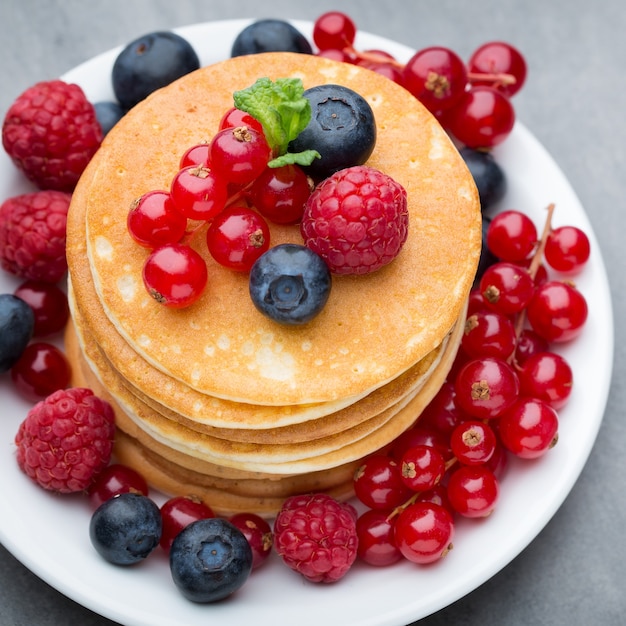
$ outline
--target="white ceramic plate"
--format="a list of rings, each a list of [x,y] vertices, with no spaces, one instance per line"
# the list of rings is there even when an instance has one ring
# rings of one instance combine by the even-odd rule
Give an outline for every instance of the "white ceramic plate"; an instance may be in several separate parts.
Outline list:
[[[21,474],[14,459],[13,438],[30,405],[16,397],[7,375],[0,377],[1,416],[0,423],[0,474],[3,478],[3,493],[0,499],[0,540],[19,560],[55,588],[92,610],[124,625],[164,626],[224,623],[230,626],[292,624],[303,626],[338,623],[348,626],[401,626],[435,612],[475,589],[516,557],[541,531],[567,496],[587,460],[602,419],[610,383],[613,355],[613,323],[609,288],[599,247],[581,204],[560,169],[533,136],[519,123],[510,137],[495,154],[509,177],[509,192],[501,207],[525,210],[541,229],[547,204],[556,202],[555,225],[570,224],[581,226],[590,237],[593,250],[588,268],[575,280],[591,307],[584,335],[561,350],[572,365],[575,378],[574,392],[568,405],[562,412],[558,446],[538,462],[514,463],[503,482],[500,505],[488,520],[458,522],[454,549],[441,563],[423,568],[405,562],[382,570],[359,564],[337,585],[309,584],[274,558],[262,569],[254,573],[244,587],[227,601],[213,605],[196,605],[184,600],[172,583],[167,562],[160,549],[142,564],[124,569],[106,564],[91,547],[88,536],[90,510],[84,497],[59,497],[43,492]],[[179,30],[197,50],[204,65],[228,57],[232,40],[247,22],[238,20],[196,25]],[[113,50],[74,69],[63,78],[80,84],[92,101],[113,98],[108,73],[118,50]],[[4,154],[0,154],[0,200],[30,189]],[[359,32],[357,48],[385,49],[405,61],[413,51],[394,42]],[[0,271],[0,293],[14,290],[19,281]],[[312,32],[310,23],[294,22],[308,37]]]

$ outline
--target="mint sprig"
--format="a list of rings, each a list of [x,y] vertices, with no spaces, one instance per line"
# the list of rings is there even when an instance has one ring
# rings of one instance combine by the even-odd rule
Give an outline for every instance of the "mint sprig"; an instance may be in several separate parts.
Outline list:
[[[315,158],[320,158],[320,154],[313,149],[291,154],[288,150],[289,143],[297,137],[307,126],[311,118],[311,109],[309,100],[304,95],[304,89],[301,79],[293,78],[282,78],[272,81],[268,78],[260,78],[252,86],[234,93],[234,103],[237,108],[249,114],[261,123],[265,135],[274,157],[269,163],[269,167],[279,167],[287,164],[310,165]]]

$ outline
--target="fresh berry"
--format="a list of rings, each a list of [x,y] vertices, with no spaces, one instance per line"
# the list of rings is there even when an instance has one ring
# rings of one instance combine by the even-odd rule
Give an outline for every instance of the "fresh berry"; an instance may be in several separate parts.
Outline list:
[[[115,426],[113,410],[107,402],[94,395],[91,390],[84,388],[71,388],[57,391],[33,407],[20,425],[15,438],[18,465],[28,476],[45,489],[62,493],[78,492],[87,489],[96,475],[108,465],[112,451]]]
[[[319,184],[307,201],[301,225],[301,232],[306,245],[324,259],[334,274],[363,274],[375,271],[388,264],[400,253],[408,234],[408,214],[406,190],[392,178],[376,169],[365,166],[356,166],[339,171]]]
[[[73,190],[81,174],[101,143],[103,134],[94,109],[79,86],[58,80],[37,83],[20,95],[7,112],[3,126],[2,135],[4,148],[18,168],[41,189],[50,189],[69,192]]]
[[[170,187],[170,195],[177,210],[186,218],[197,220],[209,220],[219,214],[224,208],[228,197],[226,181],[222,179],[206,166],[202,165],[191,165],[179,170],[172,179]]]
[[[364,164],[372,153],[376,142],[376,124],[373,112],[368,102],[360,94],[342,85],[326,84],[313,87],[304,91],[304,97],[309,100],[311,107],[311,118],[305,129],[290,143],[289,148],[292,152],[308,150],[317,150],[321,157],[314,160],[312,164],[304,169],[314,178],[322,179],[339,170],[349,167]]]
[[[340,503],[327,494],[311,494],[289,497],[284,502],[274,522],[274,547],[286,565],[312,582],[332,583],[342,578],[348,571],[356,559],[358,539],[356,529],[356,512],[351,505]]]
[[[590,253],[590,243],[586,234],[579,228],[572,226],[563,226],[554,229],[549,235],[546,241],[544,252],[546,262],[555,270],[567,274],[575,274],[581,271],[589,259]]]
[[[450,436],[450,444],[453,452],[458,461],[466,465],[473,465],[485,463],[494,455],[497,444],[497,439],[494,431],[488,423],[478,420],[467,420],[457,426]]]
[[[208,168],[209,148],[209,143],[206,141],[192,145],[185,151],[181,157],[179,165],[179,169],[183,169],[190,166],[200,166]]]
[[[199,68],[200,64],[196,52],[187,40],[173,32],[167,31],[150,32],[129,43],[117,56],[112,69],[112,82],[115,95],[121,106],[127,111],[156,90]]]
[[[329,298],[332,282],[331,275],[327,265],[321,257],[305,246],[287,243],[274,246],[257,259],[251,269],[249,277],[249,290],[252,301],[259,311],[274,321],[289,325],[299,325],[307,323],[321,312]]]
[[[533,222],[525,213],[515,210],[506,210],[493,217],[489,226],[487,234],[487,245],[493,254],[503,261],[514,262],[523,261],[529,257],[537,245],[537,231]]]
[[[207,247],[212,257],[221,265],[236,271],[248,272],[259,257],[269,249],[270,243],[270,230],[268,224],[260,214],[252,209],[244,206],[231,206],[220,213],[211,223],[206,234]]]
[[[187,219],[175,206],[170,194],[164,191],[151,191],[144,194],[133,202],[127,216],[127,227],[131,236],[139,245],[150,248],[156,248],[166,244],[178,243],[185,233],[187,225]]]
[[[402,559],[402,554],[396,546],[394,534],[395,517],[391,516],[391,511],[370,509],[361,514],[357,520],[356,527],[358,538],[357,554],[359,559],[371,565],[381,567],[390,565]]]
[[[224,599],[240,589],[247,580],[252,569],[253,554],[249,544],[242,532],[227,520],[220,518],[210,518],[193,522],[180,532],[174,540],[170,550],[170,569],[173,580],[180,592],[189,600],[199,603],[210,603]]]
[[[35,322],[35,316],[31,307],[23,300],[11,294],[0,294],[0,373],[8,371],[19,359],[33,335]]]
[[[266,562],[271,552],[273,544],[273,534],[269,523],[258,515],[251,513],[239,513],[232,516],[229,521],[243,533],[251,547],[253,556],[252,570],[256,569]]]
[[[235,128],[245,126],[253,129],[263,134],[263,125],[251,115],[235,107],[230,107],[226,112],[221,119],[217,129],[222,130],[228,128]]]
[[[312,35],[315,44],[321,50],[335,49],[340,50],[352,47],[354,43],[356,34],[356,26],[353,20],[346,14],[339,11],[330,11],[319,16],[315,21]]]
[[[520,382],[521,394],[527,396],[536,398],[546,402],[556,409],[562,408],[567,402],[571,394],[573,385],[573,372],[567,360],[559,354],[546,350],[546,351],[530,355],[521,365],[518,364],[518,374]]]
[[[407,487],[415,492],[426,491],[432,488],[438,484],[444,476],[446,469],[444,457],[437,449],[430,446],[423,445],[420,445],[409,448],[403,455],[401,465],[401,476],[402,480]]]
[[[3,269],[17,276],[30,279],[53,283],[58,283],[67,271],[67,263],[65,254],[67,214],[71,198],[70,194],[59,191],[40,191],[8,198],[0,207],[0,259]]]
[[[491,152],[464,147],[460,149],[460,153],[473,178],[478,190],[481,205],[481,209],[484,213],[504,198],[507,188],[507,179],[504,171],[493,156]]]
[[[370,509],[380,509],[389,510],[401,505],[412,495],[411,488],[406,485],[403,479],[401,465],[389,456],[380,453],[371,455],[363,461],[354,474],[353,484],[356,497]]]
[[[312,54],[312,47],[308,40],[300,31],[287,21],[278,19],[262,19],[253,22],[247,26],[238,34],[233,43],[231,50],[231,57],[267,52],[290,52]]]
[[[110,563],[123,566],[135,564],[146,558],[158,545],[162,527],[159,509],[155,502],[148,497],[141,494],[128,492],[117,495],[104,502],[93,514],[90,522],[89,533],[92,544],[99,554]]]
[[[519,92],[525,83],[527,72],[526,62],[522,54],[510,43],[494,41],[485,43],[473,52],[468,62],[468,72],[470,80],[473,85],[489,85],[500,91],[509,98]]]
[[[516,335],[515,328],[509,317],[495,311],[480,310],[467,317],[461,344],[462,349],[467,356],[472,358],[487,357],[493,357],[507,360],[512,354],[516,346]]]
[[[112,101],[102,101],[94,103],[94,107],[96,116],[102,130],[103,136],[106,136],[110,131],[122,118],[125,115],[126,111],[119,103]]]
[[[465,517],[474,518],[485,517],[492,513],[499,498],[499,484],[493,472],[484,465],[461,465],[451,473],[447,486],[448,498],[455,511]]]
[[[183,308],[195,303],[202,294],[207,282],[207,268],[204,259],[191,247],[181,244],[166,244],[153,251],[146,260],[143,269],[143,280],[148,293],[159,303],[172,308]]]
[[[71,367],[64,353],[54,345],[46,342],[35,342],[29,344],[25,349],[20,358],[11,369],[11,378],[15,388],[23,397],[32,402],[38,402],[59,389],[66,389],[71,379]]]
[[[503,261],[494,264],[487,268],[480,279],[479,287],[482,294],[491,309],[495,310],[504,315],[513,315],[522,311],[529,303],[534,294],[535,286],[533,279],[525,268],[515,264]]]
[[[59,332],[64,329],[69,317],[69,308],[66,294],[61,288],[54,284],[33,280],[27,280],[14,291],[14,295],[25,301],[33,310],[35,318],[33,336],[38,337],[45,337]]]
[[[149,493],[149,487],[144,477],[136,470],[128,466],[117,463],[112,463],[96,476],[95,480],[90,486],[88,490],[88,494],[90,502],[94,510],[111,498],[122,493],[126,493],[130,492],[137,493],[147,496]]]
[[[168,552],[176,536],[185,528],[193,522],[202,519],[206,519],[215,517],[212,509],[200,499],[194,496],[176,496],[167,500],[160,508],[163,527],[160,542],[161,547]]]

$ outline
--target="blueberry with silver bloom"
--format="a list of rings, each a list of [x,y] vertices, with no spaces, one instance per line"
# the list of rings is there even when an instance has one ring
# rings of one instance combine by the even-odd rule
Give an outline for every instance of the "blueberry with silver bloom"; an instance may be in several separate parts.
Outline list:
[[[304,245],[286,243],[278,245],[270,249],[257,259],[250,272],[249,283],[250,297],[259,311],[274,321],[288,325],[299,325],[309,322],[323,309],[329,297],[332,283],[331,273],[325,261],[317,254]]]
[[[8,371],[19,359],[34,333],[35,316],[32,308],[23,300],[11,294],[0,294],[0,373]]]
[[[312,54],[312,48],[310,42],[300,31],[287,21],[278,19],[261,19],[250,24],[240,32],[233,43],[231,50],[231,57],[267,52],[290,52]]]
[[[464,147],[459,151],[474,179],[480,197],[481,209],[483,213],[489,209],[503,198],[507,189],[507,184],[506,175],[491,153],[487,151]]]

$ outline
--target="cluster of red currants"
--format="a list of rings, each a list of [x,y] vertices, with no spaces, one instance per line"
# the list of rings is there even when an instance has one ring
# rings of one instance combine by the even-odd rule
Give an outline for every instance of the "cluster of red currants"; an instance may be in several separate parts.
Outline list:
[[[499,482],[510,454],[523,459],[538,459],[555,445],[558,439],[558,412],[569,400],[573,383],[572,369],[564,357],[553,350],[551,346],[573,340],[580,334],[587,318],[587,303],[570,279],[584,268],[590,254],[589,240],[582,230],[574,226],[551,228],[552,204],[541,237],[527,214],[510,209],[494,217],[487,232],[487,245],[498,260],[485,271],[472,293],[463,336],[457,357],[447,380],[416,423],[390,446],[388,452],[367,458],[354,476],[356,497],[368,507],[357,522],[360,558],[373,565],[387,565],[404,558],[417,563],[430,563],[443,557],[452,547],[455,517],[484,518],[496,508],[500,487]],[[549,270],[560,273],[560,279],[550,279]]]
[[[192,146],[181,156],[179,169],[172,179],[170,189],[149,191],[135,201],[128,214],[127,224],[130,235],[138,244],[152,250],[143,267],[143,279],[148,292],[160,303],[173,308],[184,308],[196,301],[204,291],[208,278],[206,260],[189,244],[198,229],[208,223],[206,245],[215,262],[234,271],[246,272],[270,246],[270,231],[267,220],[281,224],[292,224],[300,221],[306,201],[311,191],[308,177],[298,165],[285,165],[273,168],[267,167],[272,155],[261,125],[254,117],[232,107],[223,115],[218,131],[211,141]]]
[[[527,67],[524,57],[513,45],[503,42],[488,42],[476,49],[466,63],[452,50],[443,46],[432,46],[417,51],[405,65],[386,52],[377,50],[359,51],[355,49],[356,27],[352,19],[342,12],[333,11],[321,15],[314,23],[313,38],[321,56],[361,65],[379,73],[402,85],[423,103],[459,142],[471,148],[489,149],[502,142],[512,130],[515,122],[515,112],[510,98],[521,89],[526,79]]]

